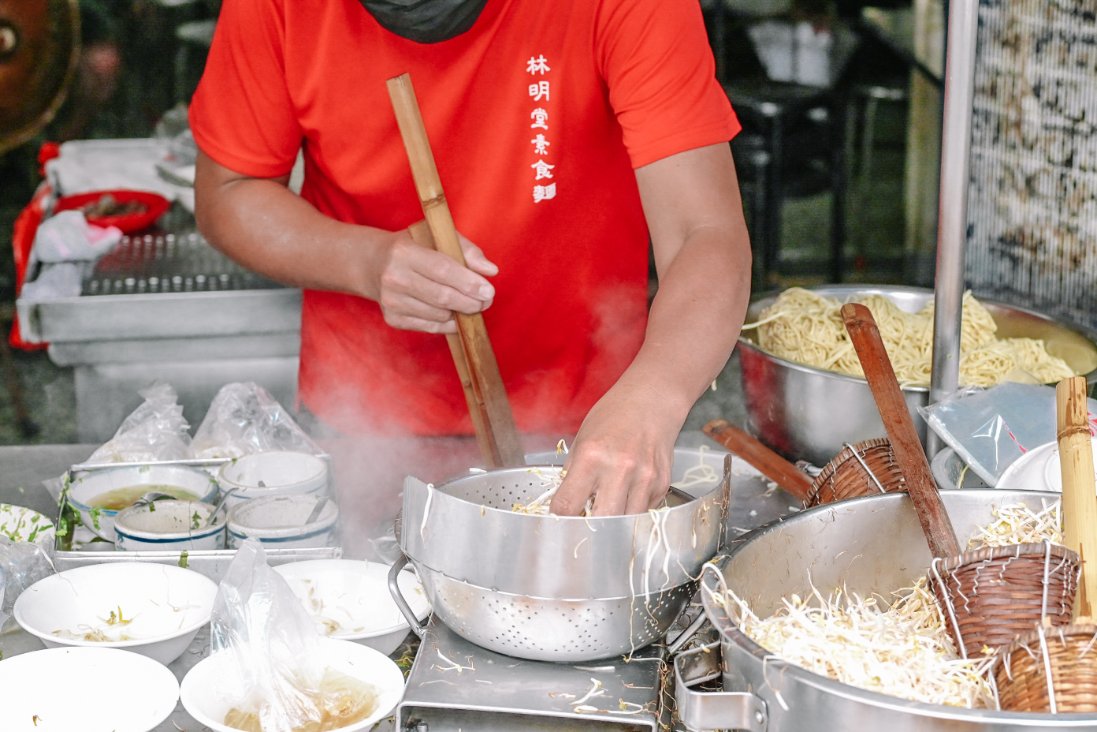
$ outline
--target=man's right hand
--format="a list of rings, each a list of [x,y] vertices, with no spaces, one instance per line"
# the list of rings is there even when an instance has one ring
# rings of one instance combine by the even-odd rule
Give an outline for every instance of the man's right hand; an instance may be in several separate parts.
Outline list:
[[[287,189],[289,175],[258,179],[231,170],[199,151],[196,176],[196,214],[200,228],[211,244],[248,268],[280,282],[298,287],[351,293],[378,302],[390,327],[435,333],[457,332],[452,313],[474,314],[490,307],[496,291],[487,278],[498,273],[498,267],[486,258],[481,249],[464,237],[459,237],[467,267],[429,246],[430,237],[412,236],[409,230],[391,231],[339,222],[318,212],[312,205]]]
[[[370,286],[388,324],[395,328],[436,333],[457,332],[453,313],[473,314],[487,309],[492,303],[496,291],[487,278],[498,273],[498,267],[486,258],[481,249],[464,237],[459,237],[467,266],[462,266],[450,257],[415,241],[407,231],[393,232],[382,245],[378,266],[372,269],[376,279]]]

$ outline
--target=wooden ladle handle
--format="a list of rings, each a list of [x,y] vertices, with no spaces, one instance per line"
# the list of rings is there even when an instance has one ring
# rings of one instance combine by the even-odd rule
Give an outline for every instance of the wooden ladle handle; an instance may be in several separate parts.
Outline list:
[[[751,435],[721,419],[715,419],[704,425],[703,430],[706,435],[721,444],[731,452],[743,458],[765,476],[793,495],[806,505],[812,490],[812,480],[792,464]]]
[[[961,552],[952,524],[945,510],[927,460],[885,346],[870,310],[862,304],[849,303],[842,306],[841,313],[846,327],[873,395],[893,449],[896,461],[905,479],[906,486],[931,551],[935,557],[957,557]]]

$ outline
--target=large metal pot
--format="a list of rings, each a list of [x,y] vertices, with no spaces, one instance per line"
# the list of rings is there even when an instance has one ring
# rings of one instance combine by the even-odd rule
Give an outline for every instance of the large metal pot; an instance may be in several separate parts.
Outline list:
[[[473,473],[432,487],[411,477],[405,482],[400,537],[401,549],[417,570],[437,619],[467,640],[499,653],[535,660],[573,663],[622,655],[661,639],[694,592],[699,570],[718,550],[726,521],[731,463],[722,462],[719,480],[695,487],[694,499],[680,505],[635,515],[582,518],[518,513],[511,510],[514,503],[527,503],[544,491],[549,480],[559,475],[561,467],[544,465]],[[707,460],[724,460],[719,454],[709,454]],[[701,453],[693,450],[692,466]]]
[[[738,350],[748,427],[760,440],[790,459],[804,459],[823,466],[841,450],[844,444],[887,436],[869,387],[865,380],[798,364],[767,354],[757,346],[755,330],[746,330],[739,339]],[[1091,385],[1097,380],[1097,332],[1064,323],[1030,310],[991,301],[981,300],[998,325],[998,337],[1027,337],[1045,340],[1049,352],[1065,360],[1077,373],[1084,374]],[[871,294],[885,295],[905,311],[916,312],[932,300],[933,290],[897,286],[833,285],[810,288],[815,293],[843,301]],[[928,388],[908,387],[902,390],[924,443],[927,426],[916,410],[928,403]],[[759,319],[761,312],[775,301],[778,293],[768,293],[753,300],[748,311],[748,322]]]
[[[883,730],[899,732],[1060,729],[1097,728],[1097,715],[1028,714],[964,709],[908,701],[843,684],[777,659],[737,629],[735,622],[703,592],[705,615],[719,633],[719,642],[678,656],[675,663],[679,712],[690,730],[737,729],[777,732],[806,732],[818,730]],[[820,506],[758,531],[703,574],[705,589],[716,591],[723,580],[763,618],[777,609],[782,599],[794,593],[807,594],[811,585],[824,590],[844,586],[852,593],[888,595],[924,573],[932,559],[908,495],[886,494]],[[986,490],[946,490],[940,493],[963,546],[979,526],[991,520],[993,507],[1022,502],[1037,510],[1053,499],[1045,492]],[[721,678],[724,692],[702,693],[688,689],[688,679]],[[716,668],[713,660],[722,655],[722,664]]]

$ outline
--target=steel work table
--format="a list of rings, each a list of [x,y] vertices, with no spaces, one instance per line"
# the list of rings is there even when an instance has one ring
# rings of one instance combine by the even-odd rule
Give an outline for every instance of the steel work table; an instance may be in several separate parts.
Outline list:
[[[95,444],[68,444],[31,446],[0,446],[0,501],[26,506],[53,518],[56,514],[56,506],[41,481],[63,474],[70,466],[86,459],[99,446]],[[732,485],[732,499],[728,517],[727,535],[732,539],[794,510],[795,499],[779,490],[761,476],[734,478]],[[0,636],[0,657],[6,657],[43,648],[41,642],[17,627]],[[209,645],[208,625],[198,635],[186,652],[169,667],[180,680],[188,670],[206,655]],[[155,732],[209,732],[187,714],[180,703],[170,718],[156,728]],[[699,431],[689,431],[682,434],[678,444],[685,447],[696,447],[706,444],[716,450],[720,449]],[[379,732],[392,732],[394,725],[393,716],[374,727]],[[432,725],[432,732],[450,732],[439,727]]]

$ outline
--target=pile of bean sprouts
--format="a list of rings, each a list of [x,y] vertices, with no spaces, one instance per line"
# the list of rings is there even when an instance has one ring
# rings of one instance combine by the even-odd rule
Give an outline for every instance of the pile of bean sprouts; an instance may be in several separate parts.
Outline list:
[[[996,697],[988,672],[994,658],[989,656],[961,659],[946,629],[943,616],[922,576],[910,587],[895,592],[890,603],[875,596],[864,597],[839,589],[826,596],[813,586],[806,599],[794,594],[782,599],[779,610],[764,619],[754,614],[747,602],[725,587],[715,592],[705,584],[704,591],[737,622],[740,630],[776,657],[852,686],[910,700],[968,708],[997,708]],[[1020,503],[996,507],[990,523],[979,527],[968,549],[1045,541],[1060,542],[1059,505],[1057,501],[1037,512]]]

